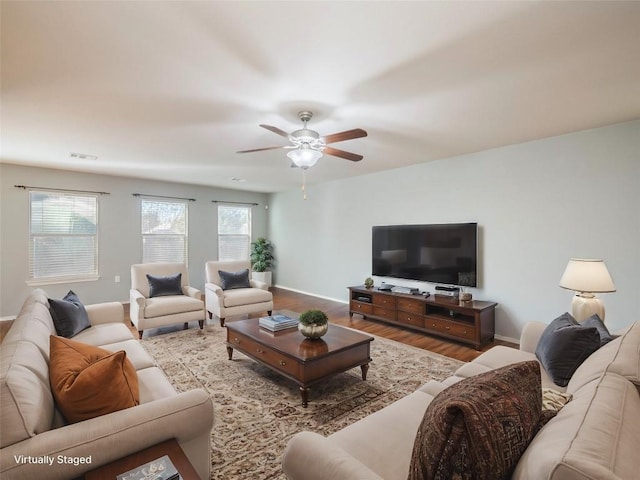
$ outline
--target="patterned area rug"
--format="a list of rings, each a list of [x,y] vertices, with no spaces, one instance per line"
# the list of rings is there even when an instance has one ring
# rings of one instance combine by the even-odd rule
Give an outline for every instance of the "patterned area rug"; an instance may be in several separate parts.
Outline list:
[[[362,381],[360,367],[336,376],[310,389],[308,408],[302,408],[297,385],[234,350],[232,362],[228,360],[225,343],[226,329],[211,324],[203,330],[193,329],[161,335],[142,340],[142,344],[155,359],[179,392],[201,387],[210,393],[214,406],[214,429],[212,433],[212,479],[225,480],[248,478],[259,480],[285,480],[280,464],[282,454],[289,438],[298,431],[307,430],[328,435],[384,407],[415,390],[430,379],[441,380],[449,376],[462,362],[375,336],[371,346],[371,362],[366,381]]]

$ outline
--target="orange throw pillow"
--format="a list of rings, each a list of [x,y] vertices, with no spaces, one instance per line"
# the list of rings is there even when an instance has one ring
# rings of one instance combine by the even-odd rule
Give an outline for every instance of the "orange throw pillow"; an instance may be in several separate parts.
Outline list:
[[[139,404],[139,390],[137,374],[132,364],[126,357],[126,351],[112,352],[93,346],[65,338],[51,335],[50,340],[50,363],[49,367],[51,388],[58,407],[68,422],[74,423],[134,406]]]

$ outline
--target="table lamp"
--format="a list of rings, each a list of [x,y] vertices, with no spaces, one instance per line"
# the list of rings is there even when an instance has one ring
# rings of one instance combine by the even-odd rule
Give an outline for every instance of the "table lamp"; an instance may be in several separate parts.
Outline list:
[[[593,293],[597,293],[615,292],[616,288],[603,260],[599,259],[575,259],[571,258],[569,261],[560,281],[560,287],[577,292],[572,301],[572,314],[577,321],[582,321],[588,318],[594,314],[597,314],[603,322],[606,315],[603,304]]]

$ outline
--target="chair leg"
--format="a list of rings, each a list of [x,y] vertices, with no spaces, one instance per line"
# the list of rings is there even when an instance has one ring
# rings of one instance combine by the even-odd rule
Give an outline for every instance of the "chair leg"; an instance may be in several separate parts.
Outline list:
[[[213,316],[212,312],[207,312],[210,320],[211,318],[212,320]]]
[[[204,320],[200,320],[199,323],[200,329],[202,330],[204,326]]]
[[[225,318],[221,317],[220,318],[220,326],[223,327],[225,326]]]
[[[272,315],[272,310],[268,310],[270,311],[267,311],[269,317],[270,316]]]
[[[138,330],[139,338],[140,339],[142,339],[143,334],[143,330]]]
[[[183,328],[184,330],[188,329],[188,322],[184,322]]]

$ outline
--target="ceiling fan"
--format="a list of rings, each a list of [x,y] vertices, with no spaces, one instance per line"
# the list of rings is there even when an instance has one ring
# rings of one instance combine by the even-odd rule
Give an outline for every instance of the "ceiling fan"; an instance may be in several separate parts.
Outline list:
[[[301,111],[297,115],[303,123],[303,128],[288,133],[274,126],[261,124],[259,126],[290,140],[290,145],[259,148],[239,151],[236,153],[248,153],[282,148],[291,150],[286,154],[292,161],[294,166],[305,170],[311,167],[325,154],[338,157],[352,161],[362,161],[363,156],[335,148],[327,145],[334,143],[367,136],[367,132],[362,129],[353,129],[321,137],[318,132],[307,128],[307,122],[312,118],[313,113],[309,111]]]

